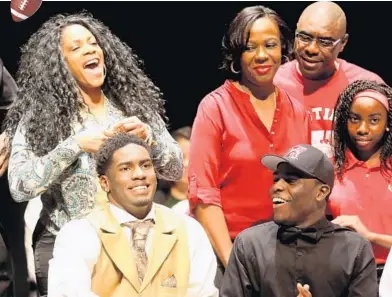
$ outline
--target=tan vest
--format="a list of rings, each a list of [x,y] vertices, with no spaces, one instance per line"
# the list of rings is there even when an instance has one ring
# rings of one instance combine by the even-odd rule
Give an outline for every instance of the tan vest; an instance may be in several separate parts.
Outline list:
[[[184,219],[167,209],[156,204],[155,223],[151,250],[146,274],[142,284],[139,283],[133,252],[125,233],[119,223],[113,216],[107,204],[99,207],[90,214],[87,218],[96,229],[102,244],[100,255],[93,271],[92,280],[92,291],[100,297],[131,297],[135,296],[152,297],[181,297],[186,295],[188,285],[190,266],[188,239]],[[163,286],[164,280],[174,275],[177,284],[175,288]]]

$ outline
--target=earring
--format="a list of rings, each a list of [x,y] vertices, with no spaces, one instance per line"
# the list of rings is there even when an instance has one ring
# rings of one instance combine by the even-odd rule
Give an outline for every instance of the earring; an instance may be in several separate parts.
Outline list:
[[[106,66],[104,63],[103,68],[103,76],[104,80],[106,78],[107,68],[106,70]]]
[[[391,130],[387,127],[386,130],[388,132]]]
[[[238,74],[241,72],[239,71],[235,71],[234,66],[234,62],[233,60],[230,64],[230,70],[233,72],[231,73]]]

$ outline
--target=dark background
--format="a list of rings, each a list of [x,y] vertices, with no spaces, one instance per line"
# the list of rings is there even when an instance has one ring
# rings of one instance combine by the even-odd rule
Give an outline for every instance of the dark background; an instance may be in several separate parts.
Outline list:
[[[172,129],[192,124],[200,100],[223,82],[224,76],[218,69],[221,59],[221,40],[230,21],[243,7],[255,5],[265,5],[277,11],[294,32],[297,20],[303,10],[310,2],[172,2],[117,2],[113,1],[103,2],[78,2],[44,1],[36,14],[22,22],[16,23],[12,20],[10,12],[10,2],[0,1],[0,54],[6,66],[12,74],[16,72],[20,55],[20,48],[27,40],[29,36],[39,28],[41,24],[51,16],[58,13],[71,13],[86,9],[108,26],[114,33],[131,46],[145,63],[145,70],[164,94],[167,111]],[[392,75],[388,72],[391,65],[391,38],[390,27],[392,16],[392,2],[370,2],[338,2],[345,12],[348,20],[348,31],[350,38],[347,47],[340,57],[379,74],[388,84],[392,84]]]

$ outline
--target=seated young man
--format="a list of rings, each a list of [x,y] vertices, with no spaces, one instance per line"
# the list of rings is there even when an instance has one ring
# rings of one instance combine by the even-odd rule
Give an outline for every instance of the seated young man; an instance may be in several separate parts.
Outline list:
[[[220,297],[320,297],[377,297],[378,286],[376,276],[376,265],[370,243],[357,233],[351,230],[331,223],[325,217],[326,201],[334,185],[334,167],[326,155],[320,150],[309,145],[297,145],[289,150],[283,157],[268,155],[263,157],[262,162],[268,168],[274,171],[274,183],[270,190],[270,195],[273,203],[274,221],[250,228],[237,235],[220,291]]]
[[[148,146],[138,137],[126,134],[117,134],[105,142],[96,154],[96,164],[101,186],[108,195],[108,203],[97,207],[90,215],[83,219],[71,221],[61,229],[56,239],[53,258],[50,262],[48,285],[48,297],[94,297],[171,296],[202,297],[217,296],[217,290],[213,284],[216,271],[216,259],[206,234],[197,221],[185,215],[178,214],[163,206],[153,203],[157,180]]]

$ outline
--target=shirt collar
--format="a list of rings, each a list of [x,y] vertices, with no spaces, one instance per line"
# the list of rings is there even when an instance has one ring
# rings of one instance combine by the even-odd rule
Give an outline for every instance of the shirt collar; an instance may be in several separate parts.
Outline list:
[[[345,154],[346,154],[347,165],[345,169],[348,170],[356,166],[368,168],[368,167],[366,164],[366,162],[358,160],[355,156],[350,149],[347,149]],[[379,168],[381,164],[381,162],[379,161],[370,168]]]
[[[278,237],[282,243],[289,243],[294,241],[300,238],[306,241],[314,244],[318,242],[321,238],[323,234],[328,232],[333,231],[333,225],[324,217],[318,221],[314,224],[305,228],[300,228],[293,226],[288,226],[280,225],[278,232]]]
[[[250,95],[242,90],[241,90],[235,86],[234,81],[227,79],[224,84],[224,85],[232,96],[233,96],[234,99],[240,98],[249,100],[250,96]],[[277,93],[276,94],[276,108],[278,109],[282,107],[281,101],[285,99],[282,99],[283,94],[282,93],[282,92],[279,88],[275,86],[276,88]]]
[[[147,219],[151,219],[155,220],[155,204],[153,203],[150,211],[146,216],[146,217],[141,220],[135,217],[129,213],[109,202],[109,206],[112,213],[120,225],[124,223],[136,221],[143,221]]]
[[[335,67],[336,69],[333,74],[329,77],[325,79],[319,80],[311,80],[304,78],[302,74],[299,69],[298,61],[297,60],[293,60],[294,68],[293,66],[294,77],[296,77],[298,81],[300,81],[302,84],[317,87],[315,86],[320,87],[326,84],[337,76],[340,75],[342,69],[341,65],[343,61],[342,59],[336,59],[335,63]]]

